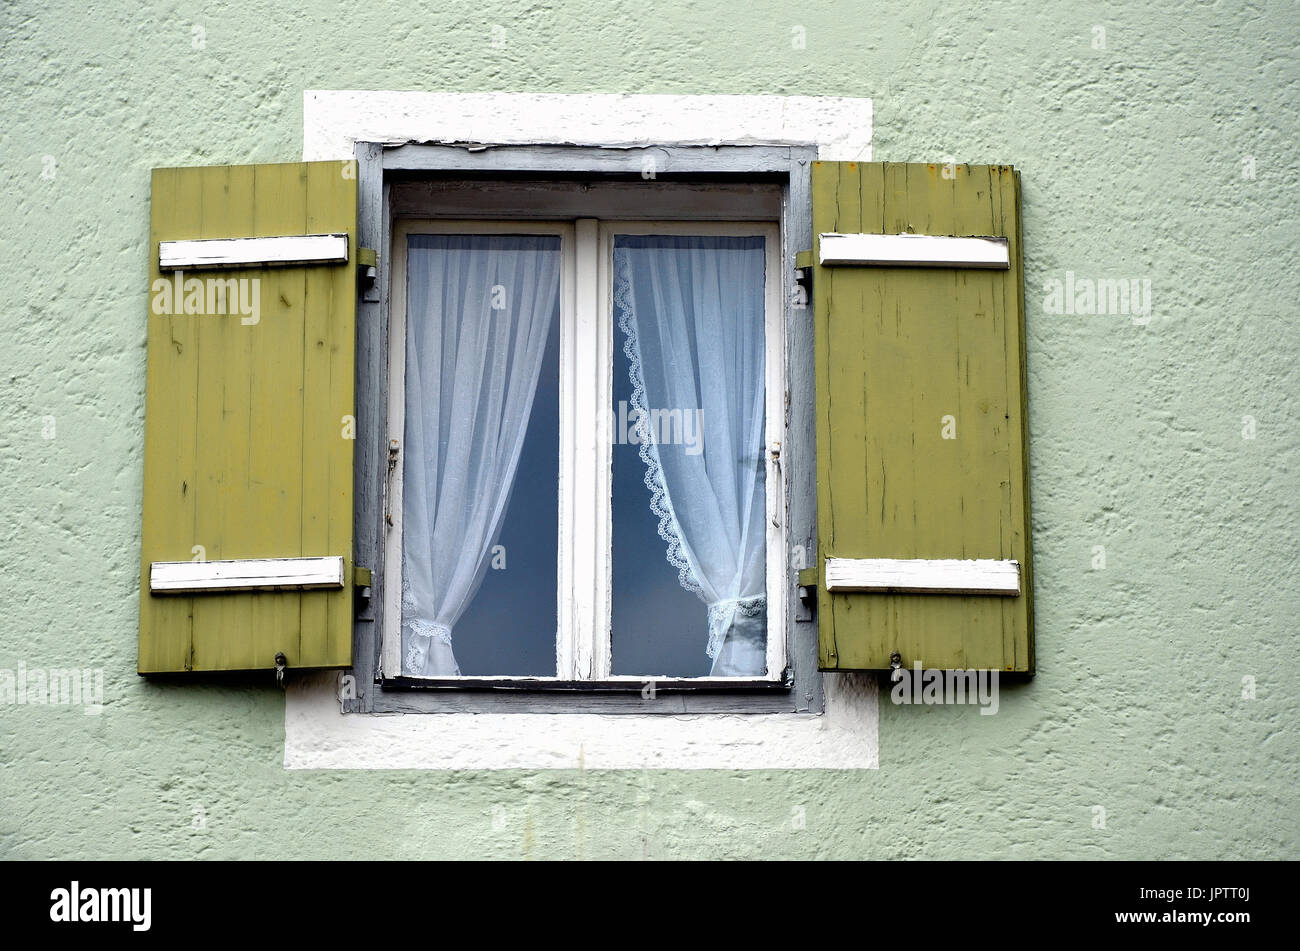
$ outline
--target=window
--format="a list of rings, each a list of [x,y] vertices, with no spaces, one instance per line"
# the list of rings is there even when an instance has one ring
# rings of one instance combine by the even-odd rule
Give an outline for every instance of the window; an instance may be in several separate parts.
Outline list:
[[[806,288],[797,287],[796,253],[812,246],[809,180],[816,149],[802,146],[677,146],[623,149],[598,147],[387,145],[357,143],[358,248],[374,248],[374,281],[364,271],[356,321],[355,555],[358,572],[352,674],[342,708],[351,713],[414,713],[717,714],[821,713],[824,697],[811,599],[817,588],[797,585],[794,571],[808,567],[815,545],[813,337]],[[550,235],[560,239],[560,311],[555,315],[559,365],[550,370],[543,359],[517,469],[530,470],[548,378],[558,391],[554,444],[538,453],[558,453],[551,517],[515,520],[509,505],[477,594],[455,624],[484,631],[488,614],[505,608],[500,592],[536,603],[555,585],[555,619],[463,648],[452,624],[453,654],[460,676],[403,674],[400,523],[404,513],[393,494],[404,489],[406,391],[392,386],[406,364],[392,322],[407,317],[405,234],[431,235]],[[764,467],[766,618],[739,616],[766,635],[762,673],[717,675],[708,656],[708,605],[682,588],[651,509],[639,444],[617,442],[619,399],[630,404],[633,386],[614,300],[614,235],[644,233],[632,229],[663,230],[670,236],[764,237]],[[671,628],[678,640],[657,655],[636,657],[636,631],[621,620],[644,621],[625,598],[640,570],[696,614],[692,629]],[[642,496],[635,506],[621,505],[614,464]],[[624,545],[635,548],[631,530],[656,546],[650,559],[622,555]],[[535,529],[529,547],[519,533],[551,518],[549,558]],[[525,591],[509,581],[530,560],[537,566]],[[516,475],[511,498],[542,488],[532,473],[524,483]],[[390,419],[399,392],[403,423]],[[687,650],[693,667],[672,663]]]
[[[388,399],[390,462],[386,502],[384,668],[386,678],[446,686],[516,681],[595,686],[652,681],[781,683],[786,677],[784,597],[769,598],[786,574],[780,442],[785,393],[780,230],[775,221],[669,220],[611,216],[550,221],[399,218],[392,229]],[[725,188],[698,192],[704,214],[726,209]]]
[[[771,146],[629,148],[396,146],[360,143],[353,162],[154,170],[146,428],[139,670],[143,674],[348,668],[342,705],[353,712],[820,712],[824,686],[819,671],[854,672],[922,661],[932,668],[1034,670],[1018,175],[1010,166],[967,166],[952,180],[934,166],[813,161],[809,149]],[[526,584],[488,575],[523,560]],[[420,527],[408,566],[403,520]],[[457,654],[457,629],[473,639]]]

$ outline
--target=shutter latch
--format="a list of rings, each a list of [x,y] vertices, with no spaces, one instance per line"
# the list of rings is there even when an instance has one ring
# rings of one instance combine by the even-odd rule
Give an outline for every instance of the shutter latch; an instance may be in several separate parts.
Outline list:
[[[391,499],[392,477],[396,467],[400,448],[399,440],[389,439],[386,486],[386,504],[385,521],[388,526],[392,526],[392,520]]]

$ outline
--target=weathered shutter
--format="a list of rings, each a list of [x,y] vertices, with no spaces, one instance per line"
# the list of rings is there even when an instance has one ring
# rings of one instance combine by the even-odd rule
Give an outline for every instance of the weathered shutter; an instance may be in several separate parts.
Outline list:
[[[817,587],[820,667],[829,670],[884,669],[895,659],[905,666],[1032,672],[1034,664],[1019,177],[1010,166],[987,166],[822,162],[812,170],[818,517]],[[951,240],[962,236],[1002,240]]]
[[[352,655],[352,545],[357,199],[355,166],[348,162],[312,163],[154,170],[152,183],[140,619],[138,670],[142,673],[270,669],[282,653],[288,668],[348,666]]]

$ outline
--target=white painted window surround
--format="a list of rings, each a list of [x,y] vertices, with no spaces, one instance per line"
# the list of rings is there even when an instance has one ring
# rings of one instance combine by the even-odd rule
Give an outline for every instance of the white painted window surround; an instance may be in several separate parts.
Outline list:
[[[288,769],[877,769],[878,690],[873,676],[834,674],[825,676],[825,714],[688,714],[469,714],[343,715],[337,699],[338,673],[307,676],[286,690],[284,767]],[[311,90],[304,92],[304,161],[351,158],[356,141],[614,146],[643,145],[814,145],[822,159],[867,161],[871,156],[871,100],[836,97],[474,94]]]

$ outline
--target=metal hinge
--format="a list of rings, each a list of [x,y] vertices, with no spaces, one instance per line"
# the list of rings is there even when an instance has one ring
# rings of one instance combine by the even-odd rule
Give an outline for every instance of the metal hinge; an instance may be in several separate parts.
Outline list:
[[[353,605],[355,619],[359,621],[374,622],[372,589],[373,583],[373,574],[371,569],[354,564],[353,573],[353,586],[355,594]]]
[[[796,610],[795,621],[813,621],[817,597],[818,572],[816,567],[799,569],[797,577],[797,592],[800,604]]]
[[[366,248],[357,248],[356,258],[360,277],[363,281],[373,283],[377,278],[377,253],[374,249]]]
[[[791,291],[791,307],[796,310],[806,309],[811,303],[812,289],[813,260],[811,251],[801,251],[796,254]]]
[[[358,272],[358,282],[362,289],[362,300],[369,302],[379,302],[379,290],[377,284],[378,254],[373,248],[356,248],[356,257]]]

